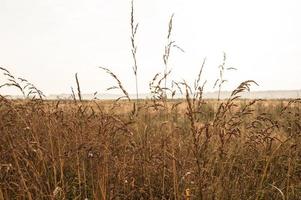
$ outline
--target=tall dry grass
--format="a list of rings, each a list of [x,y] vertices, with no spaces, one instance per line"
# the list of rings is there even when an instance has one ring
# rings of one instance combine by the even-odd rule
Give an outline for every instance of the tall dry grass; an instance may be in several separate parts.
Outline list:
[[[300,110],[299,101],[259,101],[237,100],[235,95],[225,101],[216,102],[203,100],[200,104],[187,93],[186,100],[168,101],[167,107],[154,108],[152,100],[143,102],[137,115],[132,117],[130,103],[122,101],[108,109],[109,102],[93,101],[84,102],[65,101],[13,100],[1,97],[0,117],[1,143],[0,154],[1,161],[0,186],[1,199],[162,199],[181,199],[185,198],[196,199],[300,199],[301,192],[300,177],[301,162],[300,157]]]
[[[172,17],[168,27],[168,36],[163,57],[164,71],[155,75],[149,86],[153,97],[149,100],[139,100],[138,88],[135,102],[131,101],[130,96],[118,77],[108,68],[100,67],[116,81],[117,85],[108,89],[120,89],[127,101],[121,100],[107,102],[95,100],[87,101],[82,98],[79,80],[76,73],[77,95],[73,92],[73,100],[59,101],[48,101],[39,89],[25,79],[15,77],[4,67],[0,68],[6,81],[1,87],[14,87],[21,91],[24,100],[14,100],[6,96],[0,95],[0,199],[104,199],[188,199],[301,199],[301,138],[300,99],[271,101],[261,100],[241,100],[239,94],[249,90],[254,81],[250,80],[243,82],[234,90],[228,99],[215,101],[203,99],[203,93],[206,81],[203,81],[202,75],[205,59],[192,87],[184,81],[172,81],[168,64],[171,47],[177,47],[171,39]],[[134,38],[137,29],[133,17],[133,3],[131,18],[132,51],[134,62],[134,73],[138,87],[136,56],[136,45]],[[226,58],[224,59],[218,84],[220,91],[224,82],[223,76]],[[176,93],[183,94],[184,99],[174,99]]]

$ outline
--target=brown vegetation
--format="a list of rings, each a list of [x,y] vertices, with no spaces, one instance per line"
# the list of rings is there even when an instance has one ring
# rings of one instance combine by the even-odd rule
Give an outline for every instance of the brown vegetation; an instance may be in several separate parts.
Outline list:
[[[265,101],[237,100],[239,93],[248,89],[252,80],[243,83],[234,91],[229,99],[224,101],[206,101],[202,99],[200,86],[194,92],[187,84],[181,83],[186,95],[186,100],[167,100],[161,95],[155,95],[152,101],[138,101],[138,106],[133,106],[131,101],[106,102],[100,101],[48,101],[41,98],[27,98],[27,100],[11,100],[2,96],[0,102],[0,199],[168,199],[298,199],[301,195],[301,152],[300,143],[301,139],[300,100],[286,101]],[[19,85],[25,96],[35,93]]]
[[[168,34],[163,56],[164,72],[155,75],[149,86],[152,96],[151,100],[140,100],[138,93],[138,69],[135,37],[138,25],[134,21],[134,11],[132,6],[131,23],[131,38],[133,62],[133,69],[136,85],[136,100],[132,101],[118,77],[108,68],[100,67],[116,80],[117,85],[108,89],[120,89],[126,100],[108,101],[93,100],[89,101],[82,99],[79,80],[76,73],[77,96],[73,90],[72,101],[48,101],[40,90],[24,79],[14,77],[6,68],[0,68],[7,80],[1,87],[14,87],[21,91],[24,100],[16,100],[0,95],[0,200],[7,199],[103,199],[176,199],[279,199],[288,200],[301,199],[301,114],[300,99],[272,101],[256,100],[240,100],[240,93],[250,90],[250,85],[256,83],[250,80],[240,84],[227,100],[204,100],[202,95],[205,83],[201,83],[201,76],[204,63],[193,86],[189,86],[185,81],[181,82],[172,81],[168,89],[168,78],[170,74],[168,62],[172,48],[180,49],[171,38],[172,26],[172,17],[169,23]],[[220,69],[220,76],[216,83],[220,92],[225,81],[223,77],[224,71],[232,68],[225,68],[226,55]],[[176,93],[181,93],[185,98],[178,100],[173,99]]]

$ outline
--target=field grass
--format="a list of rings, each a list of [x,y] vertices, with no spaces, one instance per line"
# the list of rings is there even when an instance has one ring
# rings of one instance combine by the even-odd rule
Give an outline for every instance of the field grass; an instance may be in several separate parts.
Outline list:
[[[138,101],[137,110],[133,110],[133,103],[126,101],[70,101],[12,100],[2,97],[0,103],[0,159],[0,199],[201,199],[301,199],[301,152],[300,143],[301,126],[299,101],[280,100],[276,101],[262,101],[238,100],[210,101],[189,99],[169,101]]]
[[[275,100],[240,100],[240,94],[250,90],[250,86],[257,82],[248,80],[240,84],[227,99],[220,99],[225,73],[233,68],[226,67],[226,53],[222,63],[219,67],[219,77],[215,83],[220,93],[215,101],[203,99],[203,94],[205,83],[201,76],[205,63],[205,59],[193,86],[189,86],[185,81],[178,82],[171,79],[169,61],[173,49],[184,51],[172,39],[173,16],[169,21],[166,42],[163,53],[163,72],[156,74],[148,86],[153,97],[148,100],[139,100],[139,60],[137,56],[137,43],[135,39],[138,29],[138,24],[134,18],[134,6],[132,2],[130,28],[131,26],[131,52],[133,60],[133,78],[135,79],[136,99],[131,99],[129,94],[116,75],[109,68],[99,67],[115,80],[116,85],[108,89],[119,89],[124,98],[110,101],[92,100],[84,100],[81,94],[80,81],[75,73],[76,88],[72,89],[72,100],[46,100],[42,91],[24,78],[17,78],[4,67],[0,69],[5,78],[5,83],[0,88],[11,87],[18,89],[23,98],[15,100],[0,94],[0,200],[21,199],[35,200],[92,199],[106,200],[113,199],[147,199],[154,200],[161,199],[188,200],[199,199],[203,200],[212,199],[259,200],[268,199],[297,200],[301,198],[301,99]],[[183,99],[174,99],[176,94],[181,94]]]

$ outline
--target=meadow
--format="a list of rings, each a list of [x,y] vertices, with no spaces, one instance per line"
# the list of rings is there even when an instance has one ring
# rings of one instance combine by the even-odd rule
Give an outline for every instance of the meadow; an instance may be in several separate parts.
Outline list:
[[[21,100],[15,100],[2,96],[0,102],[0,199],[301,199],[301,152],[300,143],[301,139],[300,100],[239,100],[239,93],[248,89],[250,82],[243,82],[228,99],[218,100],[203,100],[200,92],[191,92],[187,85],[184,99],[154,98],[150,100],[122,100],[116,101],[80,100],[80,95],[73,100],[57,101],[44,100],[38,96]],[[40,94],[32,87],[27,93]]]
[[[149,84],[151,99],[139,99],[139,69],[136,56],[137,46],[135,38],[139,26],[134,19],[134,10],[132,4],[131,17],[131,52],[133,59],[133,73],[136,85],[135,99],[131,97],[116,75],[108,68],[100,68],[115,80],[116,85],[108,89],[118,89],[122,95],[119,99],[107,101],[95,99],[87,101],[83,98],[77,74],[75,74],[76,85],[69,100],[47,100],[41,90],[24,78],[17,78],[4,67],[0,68],[5,81],[0,88],[13,88],[18,89],[23,98],[13,99],[3,94],[0,95],[0,200],[21,199],[35,200],[92,199],[108,200],[113,199],[172,199],[176,200],[211,199],[263,200],[268,199],[297,200],[301,198],[301,99],[282,99],[274,100],[252,99],[242,99],[240,95],[244,92],[248,92],[255,81],[249,79],[236,87],[228,98],[222,100],[219,95],[213,100],[203,98],[205,81],[201,78],[205,60],[192,86],[184,81],[173,81],[170,75],[169,57],[172,49],[183,50],[172,40],[172,16],[169,22],[163,57],[163,72],[156,74]],[[224,82],[224,72],[234,69],[225,67],[226,55],[220,67],[220,73],[215,85],[220,94]],[[183,98],[175,98],[178,93]]]

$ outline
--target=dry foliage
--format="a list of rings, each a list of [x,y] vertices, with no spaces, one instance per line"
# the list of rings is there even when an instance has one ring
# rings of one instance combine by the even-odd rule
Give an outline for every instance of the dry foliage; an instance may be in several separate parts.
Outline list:
[[[136,44],[135,37],[138,25],[134,20],[134,12],[132,3],[131,18],[131,36],[133,67],[136,83],[136,102],[131,101],[130,96],[118,77],[108,68],[100,67],[116,81],[117,85],[108,89],[120,89],[127,101],[115,101],[108,102],[95,100],[87,101],[83,99],[77,74],[75,76],[77,86],[78,100],[72,88],[73,100],[67,101],[45,101],[43,93],[27,80],[13,76],[5,67],[0,69],[7,81],[1,87],[14,87],[21,91],[24,100],[13,100],[0,94],[0,199],[26,199],[30,200],[41,199],[148,199],[152,200],[159,199],[281,199],[290,200],[301,199],[301,114],[300,99],[271,101],[257,100],[240,100],[240,93],[250,90],[250,85],[257,83],[251,80],[241,83],[232,93],[228,99],[222,100],[218,96],[218,101],[203,100],[203,92],[206,81],[201,84],[201,76],[205,61],[192,87],[185,82],[170,81],[172,86],[168,87],[170,71],[168,63],[173,46],[181,50],[171,39],[173,15],[169,21],[167,39],[163,56],[164,71],[155,75],[149,85],[152,96],[151,100],[138,100],[138,66],[136,60]],[[223,71],[233,69],[225,67],[226,55],[220,68],[220,76],[216,83],[220,92],[224,81]],[[184,99],[174,100],[175,93],[184,94]]]
[[[248,89],[252,81],[243,82],[227,100],[209,101],[202,99],[202,87],[197,80],[194,91],[185,82],[177,84],[187,97],[182,100],[169,100],[155,96],[153,100],[140,101],[139,108],[134,116],[130,105],[135,103],[123,101],[116,102],[90,101],[50,101],[34,98],[23,100],[13,100],[1,95],[0,106],[0,198],[6,199],[171,199],[298,199],[301,195],[301,151],[300,144],[301,140],[300,99],[272,101],[254,100],[238,100],[240,93]]]

